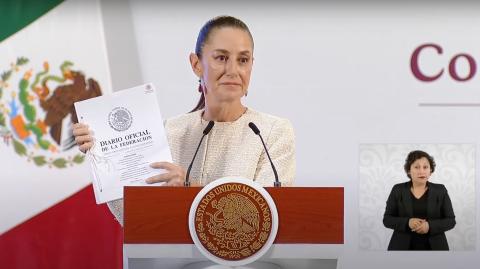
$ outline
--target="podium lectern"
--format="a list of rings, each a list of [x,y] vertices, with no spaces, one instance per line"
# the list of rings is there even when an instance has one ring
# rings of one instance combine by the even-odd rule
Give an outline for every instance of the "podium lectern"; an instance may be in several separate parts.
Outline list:
[[[160,268],[179,269],[193,263],[207,260],[194,245],[189,232],[188,217],[191,204],[202,187],[125,187],[124,192],[124,269]],[[344,190],[340,187],[283,187],[279,188],[267,187],[266,189],[273,199],[277,208],[279,219],[279,224],[276,238],[271,248],[260,260],[277,264],[283,268],[336,268],[338,258],[343,251],[344,235]]]

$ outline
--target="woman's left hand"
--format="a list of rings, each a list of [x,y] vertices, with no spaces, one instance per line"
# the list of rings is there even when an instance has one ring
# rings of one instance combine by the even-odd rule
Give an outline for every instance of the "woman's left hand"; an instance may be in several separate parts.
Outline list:
[[[155,183],[162,182],[166,182],[165,186],[183,186],[184,184],[186,173],[184,169],[180,166],[176,164],[168,162],[156,162],[149,165],[153,168],[164,169],[168,172],[161,174],[146,179],[146,182],[150,184]]]

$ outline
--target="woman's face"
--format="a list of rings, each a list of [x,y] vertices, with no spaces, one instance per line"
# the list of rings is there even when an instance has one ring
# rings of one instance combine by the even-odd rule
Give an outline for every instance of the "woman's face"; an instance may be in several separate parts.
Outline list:
[[[430,164],[427,158],[426,157],[422,157],[422,158],[415,160],[410,167],[410,169],[409,173],[413,183],[420,183],[425,184],[429,179],[431,175],[431,171]]]
[[[248,33],[241,29],[229,27],[223,27],[212,30],[202,50],[202,57],[199,63],[199,76],[201,77],[203,85],[207,89],[206,100],[207,105],[216,103],[239,101],[246,93],[249,84],[253,61],[253,46],[252,41]]]

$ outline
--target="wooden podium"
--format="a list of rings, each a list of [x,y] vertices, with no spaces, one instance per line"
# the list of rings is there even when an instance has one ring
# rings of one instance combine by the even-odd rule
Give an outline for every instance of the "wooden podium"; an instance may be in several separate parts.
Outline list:
[[[191,263],[207,260],[194,245],[189,232],[188,219],[189,210],[193,200],[201,188],[197,187],[125,187],[124,192],[124,269],[163,268],[175,269],[183,267]],[[340,187],[283,187],[279,188],[267,187],[266,189],[275,202],[278,211],[279,221],[278,232],[273,245],[260,260],[277,264],[284,268],[336,268],[338,258],[343,251],[344,235],[344,190]]]

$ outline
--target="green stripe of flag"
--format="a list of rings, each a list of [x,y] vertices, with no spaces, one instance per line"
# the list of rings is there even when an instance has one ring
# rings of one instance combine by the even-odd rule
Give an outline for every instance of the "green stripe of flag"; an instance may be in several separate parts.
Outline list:
[[[0,0],[0,42],[19,31],[37,19],[62,2],[64,0]]]

